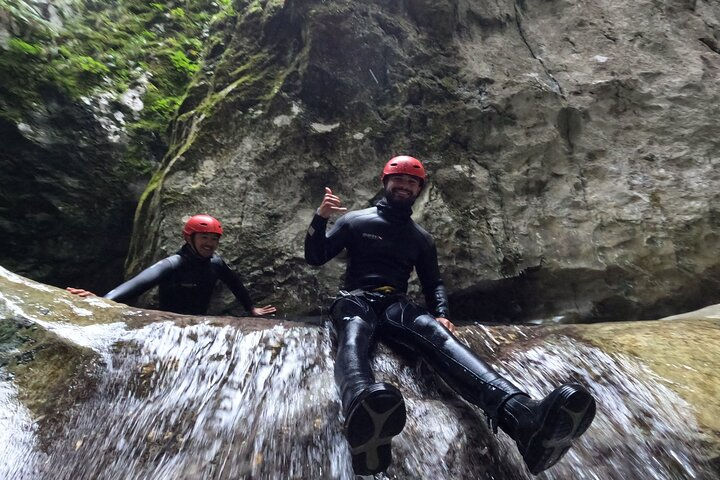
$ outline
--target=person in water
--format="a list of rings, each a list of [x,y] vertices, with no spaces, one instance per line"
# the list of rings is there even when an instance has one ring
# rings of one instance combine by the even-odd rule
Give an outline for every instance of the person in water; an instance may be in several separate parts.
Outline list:
[[[194,215],[186,222],[183,229],[185,243],[176,254],[159,261],[109,292],[103,297],[118,302],[125,302],[140,295],[155,286],[159,286],[159,310],[191,315],[201,315],[207,312],[213,291],[218,280],[224,282],[247,312],[255,316],[269,315],[277,311],[274,306],[255,307],[248,292],[237,273],[230,269],[223,259],[215,253],[223,231],[221,223],[210,215]],[[67,291],[84,297],[95,294],[86,290],[68,287]]]
[[[406,421],[406,410],[401,392],[393,385],[376,381],[370,366],[370,352],[376,340],[409,348],[420,356],[460,395],[484,411],[494,432],[500,427],[514,440],[530,472],[537,474],[558,462],[574,441],[588,429],[595,415],[596,407],[593,397],[583,386],[573,383],[561,385],[541,400],[534,400],[520,388],[501,376],[487,363],[454,336],[446,291],[440,276],[435,245],[432,237],[411,219],[411,207],[427,182],[427,175],[421,161],[409,156],[397,156],[386,163],[381,176],[385,196],[373,207],[348,213],[339,218],[326,234],[328,219],[333,213],[346,212],[339,197],[326,187],[326,193],[308,228],[305,239],[305,259],[311,266],[321,266],[344,250],[348,251],[344,287],[331,305],[329,312],[337,344],[334,373],[341,399],[345,435],[350,447],[355,474],[368,475],[386,470],[392,461],[391,439],[402,431]],[[427,310],[407,297],[408,279],[414,267],[421,283]]]

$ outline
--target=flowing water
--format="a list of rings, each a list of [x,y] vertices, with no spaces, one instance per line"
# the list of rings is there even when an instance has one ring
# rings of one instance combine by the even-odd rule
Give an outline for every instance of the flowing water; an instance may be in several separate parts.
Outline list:
[[[237,328],[200,325],[180,327],[165,321],[134,330],[109,326],[78,327],[60,324],[44,325],[61,336],[79,339],[99,352],[103,366],[96,393],[74,407],[61,434],[45,445],[29,413],[17,400],[17,391],[8,377],[0,383],[1,479],[353,479],[349,453],[341,431],[339,402],[333,379],[332,345],[327,327],[277,325],[270,329],[243,333]],[[588,385],[600,404],[596,420],[581,441],[560,463],[537,478],[558,479],[693,479],[716,478],[704,459],[694,417],[687,405],[634,359],[613,356],[563,337],[505,357],[494,365],[535,396],[548,393],[559,380],[574,378]],[[376,478],[493,479],[530,479],[511,440],[501,432],[496,438],[488,430],[482,413],[451,395],[419,366],[396,356],[380,346],[373,363],[378,378],[398,384],[407,399],[408,426],[393,442],[395,462],[388,472]],[[497,340],[487,330],[475,325],[462,333],[463,338],[481,338],[492,351]]]

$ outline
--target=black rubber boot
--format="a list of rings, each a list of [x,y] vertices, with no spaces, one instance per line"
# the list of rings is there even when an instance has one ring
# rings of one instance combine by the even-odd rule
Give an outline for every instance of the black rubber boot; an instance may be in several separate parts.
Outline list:
[[[595,415],[596,407],[594,399],[584,387],[578,384],[565,384],[556,389],[539,402],[524,395],[516,395],[507,400],[501,410],[498,426],[515,440],[518,448],[531,474],[537,474],[549,468],[559,461],[571,446],[573,441],[584,433],[589,427]]]
[[[406,420],[406,411],[404,401],[399,390],[390,384],[384,383],[375,383],[362,391],[351,403],[346,414],[345,423],[345,434],[351,449],[353,469],[357,475],[372,475],[386,470],[392,461],[391,445],[392,437],[399,434],[404,427]]]
[[[331,314],[337,338],[337,352],[335,362],[335,379],[339,389],[345,418],[344,431],[350,447],[354,472],[359,475],[370,475],[386,470],[392,461],[391,445],[392,437],[400,433],[404,427],[406,419],[406,411],[404,401],[399,390],[390,384],[376,382],[370,366],[369,353],[374,341],[377,318],[369,303],[365,298],[354,295],[347,295],[339,298],[331,307]]]

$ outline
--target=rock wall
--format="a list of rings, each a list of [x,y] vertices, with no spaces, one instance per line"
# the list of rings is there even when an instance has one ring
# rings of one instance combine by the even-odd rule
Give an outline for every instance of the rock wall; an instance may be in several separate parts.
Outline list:
[[[182,219],[201,210],[219,217],[227,228],[221,251],[247,278],[255,297],[278,304],[287,312],[317,312],[341,281],[340,263],[316,271],[305,266],[301,253],[305,228],[327,184],[352,208],[363,208],[379,193],[378,171],[390,156],[405,152],[423,159],[430,172],[430,184],[415,208],[415,218],[435,236],[456,319],[576,319],[653,318],[718,301],[718,195],[716,191],[719,138],[717,134],[720,6],[713,1],[486,2],[409,0],[405,2],[294,1],[236,2],[237,18],[224,24],[173,128],[173,146],[139,206],[129,264],[131,274],[177,248]]]

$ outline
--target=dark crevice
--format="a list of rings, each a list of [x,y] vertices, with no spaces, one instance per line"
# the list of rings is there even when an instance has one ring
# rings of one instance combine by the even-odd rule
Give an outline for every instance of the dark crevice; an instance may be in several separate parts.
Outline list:
[[[581,159],[576,154],[576,144],[578,139],[582,132],[583,124],[583,116],[581,111],[571,107],[566,107],[561,109],[558,115],[557,127],[561,137],[567,146],[568,158],[576,163],[578,171],[577,176],[579,183],[579,191],[585,204],[588,205],[587,194],[587,181]]]
[[[712,38],[700,38],[699,41],[705,45],[716,54],[720,54],[720,49],[716,40]]]
[[[612,42],[615,43],[617,42],[617,39],[615,35],[611,33],[605,32],[604,31],[603,36]]]
[[[529,51],[532,57],[538,61],[542,67],[546,75],[551,81],[554,86],[554,90],[564,98],[566,98],[563,90],[560,84],[550,72],[542,58],[538,57],[528,41],[522,26],[521,17],[522,14],[520,10],[521,6],[518,1],[515,4],[515,18],[518,32],[523,42]]]

